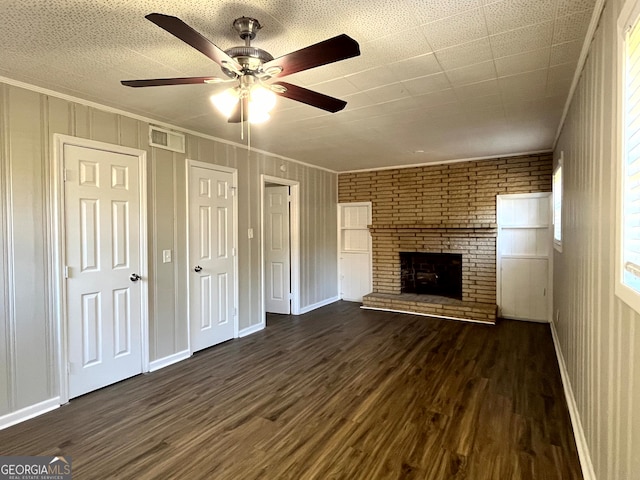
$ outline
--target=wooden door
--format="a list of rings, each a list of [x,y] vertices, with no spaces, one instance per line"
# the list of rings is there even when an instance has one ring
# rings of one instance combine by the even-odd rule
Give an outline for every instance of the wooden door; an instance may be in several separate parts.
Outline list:
[[[68,337],[69,385],[69,399],[119,381],[142,372],[141,303],[140,283],[147,280],[140,277],[142,259],[139,253],[140,231],[140,171],[139,158],[131,155],[65,144],[64,151],[65,187],[64,191]]]

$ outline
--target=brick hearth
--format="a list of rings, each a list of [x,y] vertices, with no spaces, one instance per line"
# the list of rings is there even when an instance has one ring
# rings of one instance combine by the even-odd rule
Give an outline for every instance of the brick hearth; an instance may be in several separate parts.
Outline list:
[[[380,226],[374,225],[370,227],[373,243],[373,295],[366,296],[363,300],[363,306],[381,308],[383,302],[386,308],[421,313],[466,318],[479,321],[495,322],[496,314],[496,279],[495,272],[496,226],[492,224],[479,224],[471,228],[443,228],[430,225],[414,225],[408,226],[392,225]],[[400,263],[400,252],[458,253],[462,255],[462,301],[456,302],[445,297],[433,297],[420,299],[421,295],[406,296],[401,294]],[[386,294],[382,298],[375,294]]]
[[[363,299],[363,306],[494,323],[496,316],[496,195],[503,194],[551,191],[552,158],[550,154],[535,155],[378,171],[339,174],[339,202],[371,201],[373,222],[370,228],[373,242],[373,292]],[[463,301],[430,296],[401,294],[399,251],[463,254]]]

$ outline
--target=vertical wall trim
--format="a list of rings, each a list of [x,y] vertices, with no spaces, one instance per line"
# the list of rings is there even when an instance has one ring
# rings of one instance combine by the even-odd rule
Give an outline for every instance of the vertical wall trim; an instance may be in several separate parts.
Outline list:
[[[46,287],[43,289],[45,321],[45,338],[47,365],[47,393],[48,397],[56,396],[55,387],[55,359],[53,327],[53,295],[52,274],[51,276],[52,255],[51,226],[50,222],[45,222],[43,226],[42,242],[44,263],[43,268],[43,281]],[[41,94],[40,122],[41,142],[42,148],[40,154],[42,173],[41,185],[42,189],[42,212],[51,218],[50,191],[50,165],[49,159],[52,149],[51,140],[47,126],[49,114],[49,98]]]
[[[555,322],[551,322],[550,326],[555,350],[560,371],[566,400],[574,433],[575,439],[584,480],[597,480],[594,471],[579,412],[565,361],[561,350],[557,331],[556,330]]]
[[[633,447],[633,428],[627,428],[627,457],[627,472],[633,472],[632,459],[637,452],[634,452]],[[635,362],[628,362],[628,369],[629,367],[628,378],[626,385],[630,392],[634,392]],[[633,418],[634,410],[638,407],[630,393],[627,399],[627,410],[625,413],[625,419]],[[636,324],[633,318],[630,318],[629,325],[630,327],[629,338],[635,338],[635,334]],[[634,342],[629,342],[629,350],[628,354],[629,358],[635,358],[635,346]]]
[[[159,282],[154,281],[152,286],[153,296],[153,303],[154,325],[153,335],[154,355],[153,361],[158,360],[159,341],[158,334],[159,326],[157,321],[158,317],[158,290]],[[150,262],[152,266],[154,277],[158,276],[158,269],[157,256],[158,250],[156,234],[158,227],[157,217],[158,213],[158,209],[154,208],[152,212],[151,221],[151,228],[154,233],[153,238],[153,244],[151,247],[151,254]],[[154,206],[157,202],[157,182],[158,168],[157,149],[151,149],[151,162],[153,166],[151,170],[151,194],[154,200]]]
[[[10,87],[3,87],[4,107],[2,112],[4,129],[3,133],[5,149],[4,153],[5,163],[3,171],[4,175],[5,209],[6,220],[5,225],[6,251],[5,255],[7,272],[5,292],[6,298],[6,322],[7,333],[6,338],[7,346],[7,375],[9,395],[8,402],[10,411],[15,411],[17,400],[16,355],[15,300],[15,262],[13,217],[12,186],[12,157],[10,137],[10,121],[9,117],[10,103]]]
[[[178,238],[178,220],[179,216],[178,207],[178,186],[177,177],[178,163],[176,159],[177,154],[173,154],[173,179],[172,183],[173,193],[173,230],[172,257],[174,277],[176,281],[176,287],[174,290],[174,351],[179,353],[180,321],[183,318],[179,311],[180,305],[178,283],[180,277],[179,266],[177,251],[177,247],[179,243]],[[187,271],[190,269],[187,266]]]

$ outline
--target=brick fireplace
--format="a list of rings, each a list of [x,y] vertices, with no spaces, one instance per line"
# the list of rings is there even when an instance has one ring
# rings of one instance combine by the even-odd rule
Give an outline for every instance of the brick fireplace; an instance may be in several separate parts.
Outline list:
[[[502,194],[547,191],[551,190],[552,154],[540,154],[451,164],[376,171],[339,174],[339,202],[371,201],[373,222],[369,228],[373,242],[373,292],[363,298],[363,306],[368,307],[492,323],[496,320],[496,195]],[[402,292],[400,252],[412,252],[458,254],[462,259],[462,298],[451,298],[445,296]]]

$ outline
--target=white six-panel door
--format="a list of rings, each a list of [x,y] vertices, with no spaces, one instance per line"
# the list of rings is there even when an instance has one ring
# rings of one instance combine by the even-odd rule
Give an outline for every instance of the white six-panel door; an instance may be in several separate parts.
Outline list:
[[[289,186],[270,186],[265,189],[265,221],[264,225],[265,231],[265,263],[266,311],[272,313],[291,314],[290,290],[291,279],[290,270],[290,225]]]
[[[552,243],[550,193],[534,193],[530,194],[498,195],[497,200],[498,234],[497,244],[498,266],[498,302],[501,316],[507,318],[540,321],[550,321],[550,283]]]
[[[65,144],[63,156],[65,175],[64,191],[67,318],[68,371],[69,399],[142,372],[141,306],[140,284],[147,279],[136,278],[141,271],[140,245],[140,171],[139,158],[131,155]]]
[[[194,352],[234,338],[235,334],[235,278],[234,257],[235,253],[233,225],[234,211],[233,188],[234,177],[233,173],[191,164],[189,168],[189,290],[190,294],[189,305],[191,350]]]

